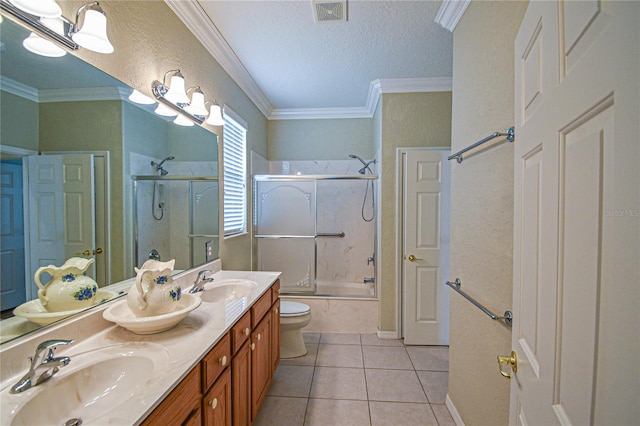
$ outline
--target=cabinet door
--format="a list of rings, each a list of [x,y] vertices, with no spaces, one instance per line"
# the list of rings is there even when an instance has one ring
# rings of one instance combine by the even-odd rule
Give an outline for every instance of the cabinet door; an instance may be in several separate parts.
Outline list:
[[[272,320],[271,323],[271,368],[271,376],[273,376],[278,365],[280,360],[280,301],[278,298],[273,305],[271,311]]]
[[[229,333],[227,333],[204,358],[202,362],[203,390],[203,394],[213,384],[219,375],[227,366],[231,361],[231,346]]]
[[[200,390],[200,368],[198,364],[164,400],[142,423],[144,425],[167,424],[175,425],[188,423],[197,417],[199,422],[199,417],[195,412],[199,412],[201,395]]]
[[[247,426],[251,424],[251,357],[250,342],[246,342],[238,351],[232,361],[232,386],[233,426]]]
[[[252,344],[251,364],[252,366],[251,376],[252,400],[252,419],[255,420],[259,409],[266,394],[271,378],[271,362],[270,358],[271,352],[270,344],[271,334],[271,315],[267,313],[254,329],[251,340]]]
[[[202,410],[203,414],[203,425],[208,426],[231,426],[232,422],[231,411],[232,406],[231,399],[231,373],[230,369],[226,369],[203,398],[202,402],[203,404]]]

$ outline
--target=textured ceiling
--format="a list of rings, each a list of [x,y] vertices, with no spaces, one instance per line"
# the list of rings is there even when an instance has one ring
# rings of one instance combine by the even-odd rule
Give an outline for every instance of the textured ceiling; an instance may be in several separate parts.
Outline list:
[[[351,0],[347,2],[348,22],[315,23],[312,0],[231,0],[196,0],[199,5],[225,40],[228,47],[242,64],[250,76],[275,109],[342,108],[362,107],[366,104],[370,83],[378,79],[392,79],[452,77],[452,34],[433,21],[442,2],[438,1],[380,0]]]

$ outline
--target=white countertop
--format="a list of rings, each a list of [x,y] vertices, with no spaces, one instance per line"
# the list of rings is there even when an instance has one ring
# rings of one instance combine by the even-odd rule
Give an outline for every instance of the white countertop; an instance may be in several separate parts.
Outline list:
[[[68,347],[59,347],[56,356],[70,356],[71,363],[47,382],[16,395],[9,394],[9,388],[26,372],[27,362],[23,362],[24,369],[10,378],[3,374],[1,393],[2,405],[0,424],[10,424],[12,416],[33,396],[77,369],[73,366],[74,355],[100,348],[131,342],[146,342],[162,346],[168,354],[169,364],[155,373],[138,392],[104,416],[97,418],[88,418],[83,424],[138,424],[151,412],[209,351],[231,327],[276,280],[281,274],[276,272],[230,271],[222,270],[213,275],[216,280],[233,279],[245,279],[255,281],[258,285],[245,297],[221,303],[202,303],[174,328],[158,334],[138,335],[101,318],[103,310],[115,301],[106,303],[104,308],[98,307],[87,313],[84,318],[72,318],[66,328],[64,323],[27,338],[22,348],[15,344],[1,352],[3,369],[21,356],[26,357],[33,354],[33,349],[40,342],[51,338],[62,339],[76,338],[76,342]],[[191,287],[196,271],[175,279],[184,290]],[[87,337],[75,337],[74,332],[80,328]],[[68,396],[58,395],[62,399]]]

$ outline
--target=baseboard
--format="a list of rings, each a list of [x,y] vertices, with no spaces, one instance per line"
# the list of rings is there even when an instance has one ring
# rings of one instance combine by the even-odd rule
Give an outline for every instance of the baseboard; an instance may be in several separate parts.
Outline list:
[[[377,332],[377,337],[381,339],[399,339],[400,337],[396,331],[382,331],[378,329]]]
[[[465,426],[463,421],[454,404],[450,397],[449,393],[447,393],[445,403],[454,421],[457,426]]]

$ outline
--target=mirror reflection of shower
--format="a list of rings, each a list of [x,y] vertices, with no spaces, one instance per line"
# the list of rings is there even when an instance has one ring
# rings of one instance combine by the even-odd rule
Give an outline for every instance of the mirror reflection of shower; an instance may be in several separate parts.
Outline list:
[[[152,205],[152,215],[156,221],[162,220],[164,213],[164,209],[165,205],[164,200],[164,184],[158,184],[156,180],[153,182]],[[151,167],[152,165],[157,173],[162,176],[166,176],[168,172],[163,166],[164,163],[169,160],[173,160],[176,158],[173,156],[168,156],[158,163],[151,161]],[[156,193],[158,201],[156,204]],[[157,215],[157,211],[159,208],[159,215]]]
[[[370,222],[374,219],[375,213],[375,203],[373,185],[373,181],[365,181],[365,193],[362,204],[361,215],[362,219],[366,222]],[[373,172],[369,166],[377,163],[376,159],[373,159],[367,162],[358,156],[350,153],[348,157],[359,160],[363,164],[362,168],[358,170],[358,174],[373,174]],[[369,185],[371,185],[371,216],[366,218],[365,214],[365,209],[367,201],[369,190]]]

